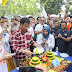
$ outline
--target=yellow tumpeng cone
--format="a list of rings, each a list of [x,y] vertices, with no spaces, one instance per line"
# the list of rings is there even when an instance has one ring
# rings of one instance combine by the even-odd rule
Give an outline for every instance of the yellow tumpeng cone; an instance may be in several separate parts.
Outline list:
[[[35,54],[39,54],[37,47],[36,50]]]

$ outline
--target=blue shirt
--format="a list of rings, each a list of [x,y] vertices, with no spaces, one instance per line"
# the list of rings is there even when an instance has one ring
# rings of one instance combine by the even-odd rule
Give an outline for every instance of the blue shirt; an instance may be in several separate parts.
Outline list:
[[[56,39],[56,48],[57,46],[60,52],[67,52],[68,44],[68,42],[67,42],[61,38],[57,38],[59,39]],[[70,37],[70,32],[66,29],[63,33],[62,29],[61,29],[57,31],[55,36],[59,36],[57,35],[60,34],[65,38]]]
[[[56,30],[54,26],[51,30],[51,34],[52,33],[54,32],[56,35],[57,30],[61,29],[59,26]]]
[[[72,56],[72,38],[68,45],[67,53],[71,56]],[[72,34],[72,27],[70,30],[70,37]]]

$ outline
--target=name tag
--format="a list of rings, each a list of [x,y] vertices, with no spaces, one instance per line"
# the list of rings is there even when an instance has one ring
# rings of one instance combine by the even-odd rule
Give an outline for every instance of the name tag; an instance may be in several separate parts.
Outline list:
[[[54,67],[57,67],[59,64],[60,66],[60,64],[57,59],[55,59],[51,61]]]

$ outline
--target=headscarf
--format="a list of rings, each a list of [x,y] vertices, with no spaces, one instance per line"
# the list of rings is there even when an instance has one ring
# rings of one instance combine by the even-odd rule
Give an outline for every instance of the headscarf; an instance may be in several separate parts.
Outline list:
[[[50,30],[49,26],[44,26],[43,29],[44,32],[45,28],[48,32],[48,35],[45,36],[43,32],[43,37],[47,40],[49,36],[50,32]]]

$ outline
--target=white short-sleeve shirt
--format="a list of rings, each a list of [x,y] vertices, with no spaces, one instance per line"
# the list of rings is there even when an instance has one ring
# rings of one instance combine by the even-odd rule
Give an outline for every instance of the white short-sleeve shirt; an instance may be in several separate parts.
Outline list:
[[[32,27],[30,26],[28,29],[28,30],[32,35],[33,38],[34,36],[34,32]]]
[[[41,31],[43,29],[43,25],[39,24],[37,26],[36,24],[35,31]],[[37,39],[38,37],[38,36],[42,34],[43,33],[38,33],[40,34],[37,34]],[[49,26],[46,24],[44,24],[44,26]]]

